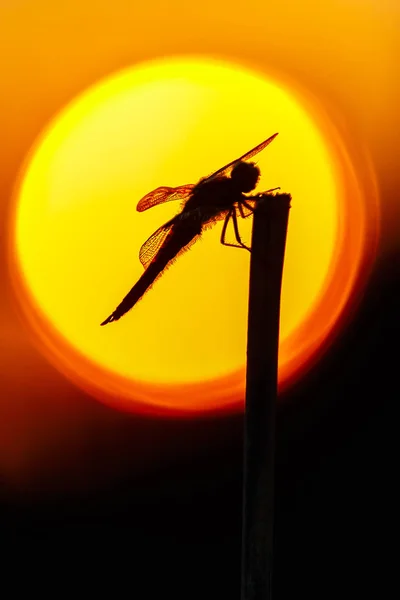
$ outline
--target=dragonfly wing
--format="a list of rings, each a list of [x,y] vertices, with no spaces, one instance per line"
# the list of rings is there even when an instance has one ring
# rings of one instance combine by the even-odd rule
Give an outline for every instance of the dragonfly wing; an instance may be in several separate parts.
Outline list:
[[[210,179],[217,176],[224,177],[228,176],[230,171],[237,162],[242,161],[248,160],[260,152],[274,140],[279,133],[274,134],[255,147],[240,157],[226,165],[217,171],[205,178]]]
[[[175,188],[163,186],[157,188],[143,197],[137,204],[137,211],[142,212],[154,206],[170,201],[177,200],[186,201],[190,196],[196,184],[187,184]],[[223,177],[227,176],[234,165],[238,162],[248,160],[260,152],[274,140],[278,133],[276,133],[246,153],[205,178],[202,181],[214,178],[218,176]]]
[[[137,203],[137,211],[142,212],[154,206],[173,200],[187,200],[190,196],[194,187],[194,184],[187,184],[175,188],[169,187],[159,187],[146,195]]]
[[[145,269],[147,268],[165,242],[169,235],[173,226],[174,222],[173,220],[157,229],[147,240],[141,247],[139,253],[139,257],[140,261]]]

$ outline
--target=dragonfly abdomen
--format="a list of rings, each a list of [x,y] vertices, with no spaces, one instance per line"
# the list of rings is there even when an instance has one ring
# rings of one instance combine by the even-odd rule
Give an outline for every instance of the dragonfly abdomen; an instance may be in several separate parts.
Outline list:
[[[180,226],[178,225],[171,230],[163,245],[153,260],[136,283],[111,315],[101,325],[120,319],[125,314],[135,306],[135,305],[152,286],[155,282],[175,260],[181,251],[189,247],[201,230],[197,222],[195,227]]]

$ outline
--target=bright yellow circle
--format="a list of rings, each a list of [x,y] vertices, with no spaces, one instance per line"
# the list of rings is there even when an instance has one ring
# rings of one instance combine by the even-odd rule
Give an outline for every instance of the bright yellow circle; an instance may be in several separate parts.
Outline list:
[[[112,311],[143,272],[137,255],[142,242],[159,226],[180,209],[176,202],[140,214],[135,211],[138,199],[160,185],[175,186],[196,181],[239,156],[278,130],[277,139],[255,159],[263,173],[257,190],[278,186],[292,194],[294,201],[290,216],[282,294],[281,335],[282,343],[299,328],[316,305],[328,277],[337,241],[340,193],[335,167],[325,140],[312,119],[289,92],[257,73],[220,61],[190,58],[153,61],[121,72],[90,88],[60,113],[42,137],[31,156],[19,191],[15,229],[16,254],[30,300],[64,341],[81,355],[108,373],[131,380],[133,396],[135,382],[159,384],[192,383],[214,380],[241,369],[245,364],[249,253],[219,245],[220,226],[210,231],[159,280],[134,309],[118,322],[100,328],[99,323]],[[250,218],[241,225],[249,238]],[[280,367],[293,356],[280,355]],[[77,361],[75,367],[81,378],[86,378]]]

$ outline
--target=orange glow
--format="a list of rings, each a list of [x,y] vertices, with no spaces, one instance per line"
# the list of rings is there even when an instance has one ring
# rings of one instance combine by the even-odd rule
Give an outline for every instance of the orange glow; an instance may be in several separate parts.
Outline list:
[[[293,195],[283,282],[279,376],[281,390],[301,375],[332,337],[352,295],[361,286],[365,268],[374,252],[377,236],[376,187],[369,162],[345,141],[313,100],[286,85],[232,64],[190,57],[186,59],[151,62],[116,75],[93,87],[60,113],[33,149],[20,179],[12,227],[11,252],[13,278],[21,306],[46,355],[64,373],[104,402],[129,410],[186,414],[241,409],[244,393],[249,258],[247,253],[220,247],[218,227],[205,235],[192,251],[180,259],[131,312],[119,322],[103,329],[98,324],[119,302],[141,273],[137,250],[152,231],[180,209],[175,203],[139,215],[135,209],[138,199],[154,187],[194,182],[246,151],[276,130],[281,134],[257,159],[262,175],[258,190],[279,186]]]

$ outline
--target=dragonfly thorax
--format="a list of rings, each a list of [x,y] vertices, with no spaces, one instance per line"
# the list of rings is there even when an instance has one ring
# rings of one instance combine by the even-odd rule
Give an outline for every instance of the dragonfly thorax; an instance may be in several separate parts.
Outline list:
[[[242,187],[237,180],[229,177],[220,177],[218,178],[201,181],[196,185],[190,198],[186,203],[184,210],[189,211],[200,208],[207,208],[218,212],[229,208],[234,204],[244,199]]]

